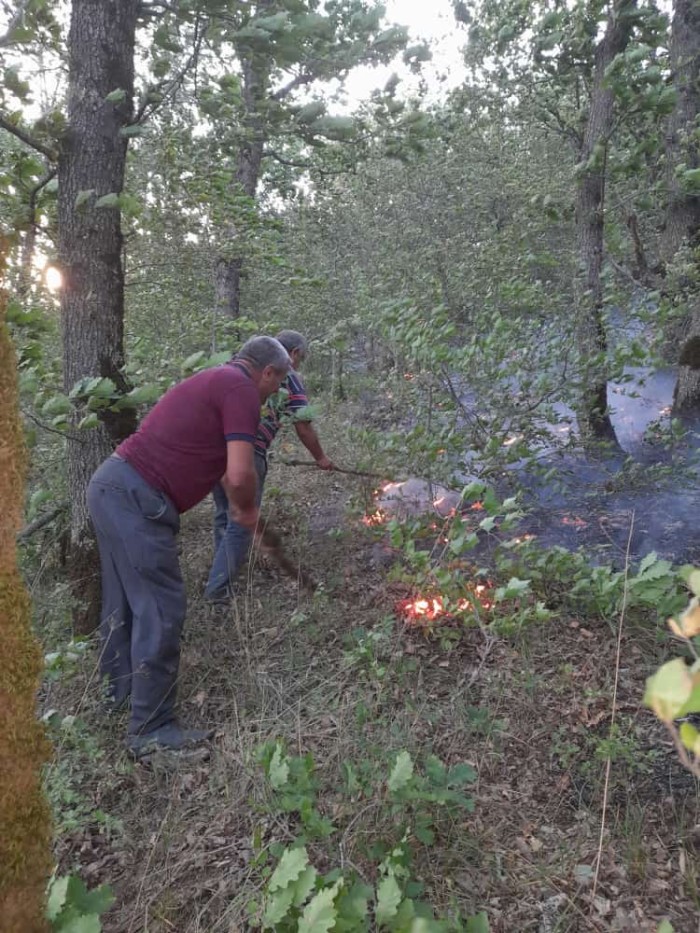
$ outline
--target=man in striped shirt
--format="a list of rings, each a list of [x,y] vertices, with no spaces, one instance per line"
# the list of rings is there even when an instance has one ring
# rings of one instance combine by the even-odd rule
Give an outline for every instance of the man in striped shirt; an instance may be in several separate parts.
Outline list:
[[[283,329],[276,338],[287,351],[293,367],[277,393],[269,398],[263,411],[255,441],[255,466],[258,479],[257,492],[257,506],[261,502],[267,470],[267,453],[280,428],[289,423],[293,423],[298,437],[313,457],[320,469],[332,470],[335,466],[325,454],[312,422],[311,411],[305,389],[297,371],[304,360],[308,349],[307,341],[299,332]],[[230,517],[227,495],[218,484],[213,491],[215,507],[214,531],[215,555],[205,590],[205,598],[214,601],[227,600],[232,594],[232,585],[248,554],[252,538],[251,531]]]

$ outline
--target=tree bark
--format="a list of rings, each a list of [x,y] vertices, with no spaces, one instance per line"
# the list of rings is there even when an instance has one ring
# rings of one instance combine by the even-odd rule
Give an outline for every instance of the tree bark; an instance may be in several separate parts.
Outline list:
[[[138,0],[73,0],[68,44],[69,60],[68,123],[59,158],[59,259],[63,280],[61,303],[64,361],[64,385],[67,392],[82,376],[110,377],[122,390],[128,388],[121,372],[124,360],[123,337],[124,288],[120,212],[118,207],[95,208],[95,198],[122,192],[128,139],[119,132],[133,119],[134,49]],[[99,560],[85,501],[86,488],[92,473],[118,442],[135,428],[135,414],[105,415],[97,428],[84,432],[81,443],[68,440],[67,472],[71,518],[69,572],[76,601],[75,628],[84,634],[96,627],[99,611]],[[94,191],[94,195],[78,208],[75,203],[80,192]],[[123,100],[115,103],[105,100],[115,90],[124,90]]]
[[[0,927],[9,933],[41,933],[47,926],[44,915],[45,891],[51,868],[51,822],[48,807],[42,791],[41,771],[51,752],[44,731],[35,714],[36,693],[43,664],[42,652],[32,630],[29,598],[17,565],[15,537],[20,526],[23,509],[26,454],[18,403],[17,363],[12,342],[5,321],[6,296],[0,292],[0,499],[3,505],[0,515],[0,641],[3,646],[3,662],[0,668],[0,759],[2,766],[0,794]],[[4,261],[0,254],[0,273],[4,272]]]
[[[668,121],[665,143],[666,153],[666,181],[668,193],[668,203],[661,245],[661,257],[665,268],[685,245],[695,249],[700,243],[700,197],[685,190],[675,171],[680,164],[690,170],[700,168],[700,146],[694,135],[700,107],[700,5],[697,0],[675,0],[671,32],[670,57],[673,80],[678,95],[676,105]],[[688,320],[682,336],[678,378],[674,393],[673,414],[679,416],[700,412],[700,301],[697,296],[691,296]]]
[[[271,63],[269,56],[255,52],[245,46],[238,49],[242,65],[242,97],[245,111],[244,128],[244,137],[237,154],[237,167],[235,179],[235,193],[243,193],[254,201],[261,172],[264,148],[266,140],[261,110],[269,90]],[[234,252],[233,256],[218,258],[215,281],[215,297],[217,309],[228,317],[235,319],[239,317],[241,308],[241,284],[244,262],[244,251],[240,232],[232,222],[227,230]],[[255,17],[268,12],[273,6],[272,0],[260,0],[256,8]]]
[[[585,363],[585,382],[579,417],[583,439],[618,444],[607,406],[607,375],[606,368],[607,337],[602,314],[604,301],[602,275],[604,251],[604,217],[607,150],[614,125],[614,92],[606,83],[606,70],[615,57],[625,49],[632,33],[630,15],[636,5],[636,0],[615,0],[609,15],[605,33],[596,50],[590,109],[584,132],[580,160],[583,167],[579,178],[576,209],[576,222],[579,248],[584,274],[584,293],[581,297],[580,340]]]

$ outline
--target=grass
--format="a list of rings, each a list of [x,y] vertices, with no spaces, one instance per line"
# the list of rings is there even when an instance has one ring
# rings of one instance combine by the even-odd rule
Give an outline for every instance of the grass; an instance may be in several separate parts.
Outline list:
[[[62,831],[55,849],[62,873],[78,867],[89,884],[111,883],[118,902],[105,919],[105,930],[122,933],[211,932],[251,929],[250,904],[259,903],[276,844],[291,845],[302,829],[298,814],[279,809],[258,760],[260,747],[281,739],[290,755],[314,755],[318,811],[338,828],[328,839],[308,839],[309,854],[319,871],[342,866],[373,883],[377,874],[376,845],[392,838],[397,826],[384,797],[367,789],[387,773],[398,751],[406,748],[417,762],[432,752],[448,765],[468,761],[476,767],[473,814],[438,814],[435,844],[417,847],[413,872],[429,901],[442,913],[486,911],[496,933],[544,929],[572,931],[653,931],[666,916],[680,933],[698,930],[700,849],[697,783],[682,769],[652,716],[639,707],[644,677],[659,657],[655,631],[624,637],[617,732],[609,736],[611,683],[617,636],[605,620],[556,617],[504,639],[474,628],[446,645],[396,621],[391,588],[373,557],[374,537],[347,508],[365,495],[358,480],[273,464],[264,511],[286,538],[289,550],[324,585],[312,599],[260,560],[250,567],[243,593],[226,610],[208,608],[199,597],[212,552],[208,502],[185,517],[180,542],[190,602],[182,659],[180,706],[185,721],[218,727],[211,758],[153,759],[147,764],[130,764],[123,751],[124,719],[104,719],[94,677],[96,648],[79,655],[45,690],[42,704],[58,711],[58,755],[46,778]],[[332,456],[342,464],[355,462],[342,411],[324,420],[323,433]],[[610,801],[596,899],[591,899],[591,870],[598,850],[605,757],[612,758]],[[44,569],[38,601],[45,620],[53,583]]]

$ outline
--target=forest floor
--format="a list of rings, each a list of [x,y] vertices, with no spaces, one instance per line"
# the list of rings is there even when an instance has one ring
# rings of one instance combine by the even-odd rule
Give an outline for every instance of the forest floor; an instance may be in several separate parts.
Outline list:
[[[268,479],[264,510],[294,554],[323,586],[312,598],[265,560],[255,561],[231,607],[211,608],[199,598],[211,556],[211,507],[208,501],[184,518],[181,536],[182,563],[190,600],[181,669],[180,710],[187,724],[217,726],[207,756],[157,756],[135,765],[124,752],[125,719],[102,714],[92,645],[45,682],[42,711],[55,711],[57,752],[46,779],[57,816],[56,854],[62,873],[78,868],[88,885],[109,882],[117,898],[103,925],[111,933],[251,930],[262,900],[269,847],[292,844],[300,833],[299,815],[277,806],[257,753],[265,743],[281,739],[290,755],[314,755],[318,810],[337,827],[326,839],[305,839],[310,860],[321,872],[340,867],[376,883],[378,843],[394,844],[397,818],[385,796],[367,790],[386,780],[398,752],[406,749],[417,764],[432,752],[449,766],[468,761],[476,771],[473,813],[442,810],[435,819],[435,840],[417,847],[411,875],[425,887],[422,895],[441,915],[485,911],[495,932],[654,931],[665,917],[679,933],[697,933],[700,913],[700,799],[696,780],[683,770],[664,731],[640,704],[645,677],[667,649],[659,632],[631,626],[623,633],[615,735],[609,736],[617,652],[616,628],[601,620],[559,617],[506,638],[473,627],[450,645],[395,618],[395,592],[375,558],[377,531],[361,524],[361,485],[358,479],[274,464]],[[337,463],[354,463],[343,414],[324,419],[322,434]],[[55,616],[62,588],[47,579],[33,590],[38,619],[54,619],[51,638],[66,641]],[[612,759],[601,843],[606,759]]]

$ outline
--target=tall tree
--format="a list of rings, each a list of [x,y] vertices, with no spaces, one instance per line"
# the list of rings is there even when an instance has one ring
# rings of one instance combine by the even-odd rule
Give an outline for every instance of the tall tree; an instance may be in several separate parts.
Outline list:
[[[605,31],[596,48],[592,89],[580,153],[580,167],[576,203],[576,225],[581,261],[584,270],[580,320],[581,346],[585,360],[584,390],[579,415],[580,427],[584,435],[618,444],[608,410],[607,397],[607,341],[603,313],[603,282],[605,191],[608,151],[616,119],[614,90],[608,78],[608,70],[614,59],[624,51],[632,34],[636,0],[614,0],[609,9]]]
[[[416,68],[429,55],[423,44],[407,48],[407,31],[401,27],[383,27],[384,6],[355,0],[343,3],[327,0],[321,13],[315,0],[258,0],[239,11],[232,29],[230,24],[216,31],[223,46],[233,44],[240,72],[223,83],[218,103],[227,105],[228,126],[221,125],[223,147],[228,146],[234,162],[231,195],[254,201],[266,158],[312,169],[316,154],[330,142],[350,144],[358,139],[357,128],[351,118],[328,116],[323,100],[308,100],[315,84],[344,79],[355,66],[389,61],[403,48],[405,60]],[[232,216],[228,225],[229,249],[218,260],[215,288],[218,307],[227,315],[236,318],[240,314],[241,278],[246,252],[245,237]],[[299,103],[295,93],[304,88],[306,100]],[[208,101],[208,112],[214,115],[216,102]],[[236,119],[230,124],[231,108]]]
[[[121,221],[119,199],[123,186],[128,137],[133,115],[135,29],[139,7],[138,1],[73,0],[68,45],[69,56],[67,122],[59,156],[58,247],[63,284],[61,291],[65,389],[69,392],[78,380],[87,376],[108,378],[121,390],[127,387],[121,372],[124,360],[123,337],[124,290]],[[85,492],[91,474],[119,441],[135,427],[134,412],[105,413],[96,429],[68,435],[67,478],[71,505],[70,570],[80,608],[76,617],[78,630],[89,631],[94,627],[99,606],[99,559],[87,512]]]
[[[582,269],[577,311],[580,327],[578,380],[581,395],[577,406],[582,437],[617,443],[607,407],[607,380],[610,376],[606,333],[604,284],[606,233],[615,227],[607,190],[616,176],[628,178],[635,160],[642,166],[654,141],[653,117],[668,111],[668,96],[664,94],[662,69],[658,65],[658,47],[664,40],[667,23],[653,0],[578,0],[574,3],[550,3],[543,0],[484,0],[471,26],[470,60],[485,68],[489,83],[513,109],[513,119],[541,123],[568,143],[576,163],[574,195],[578,248]],[[471,14],[465,3],[454,0],[457,17],[471,23]],[[620,212],[629,217],[629,198],[620,198]],[[651,130],[643,140],[637,136],[640,125]],[[635,216],[629,233],[633,240],[637,232]]]
[[[682,248],[689,250],[689,257],[696,269],[700,269],[697,251],[700,246],[700,144],[698,140],[698,119],[700,115],[700,4],[695,0],[675,0],[671,31],[670,56],[673,83],[677,93],[676,105],[669,119],[666,134],[666,177],[668,203],[661,245],[661,258],[667,268]],[[688,327],[681,347],[678,378],[674,394],[674,413],[680,415],[700,412],[700,305],[698,277],[689,292],[689,310]]]

